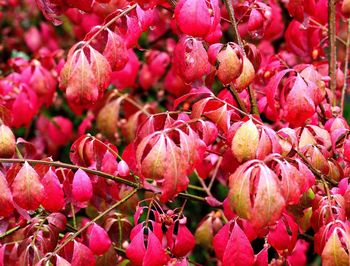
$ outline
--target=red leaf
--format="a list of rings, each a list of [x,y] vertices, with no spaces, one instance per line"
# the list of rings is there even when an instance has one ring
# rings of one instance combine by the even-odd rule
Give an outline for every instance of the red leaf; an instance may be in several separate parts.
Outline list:
[[[279,181],[275,173],[263,163],[257,160],[253,160],[245,163],[238,168],[230,177],[230,190],[228,198],[231,209],[235,211],[242,218],[248,219],[252,226],[258,229],[268,225],[274,224],[280,217],[285,206],[285,202],[281,193]]]
[[[0,171],[0,207],[1,205],[0,212],[0,216],[6,217],[10,215],[13,211],[14,209],[12,195],[10,189],[9,189],[7,181],[3,174]]]
[[[138,266],[142,266],[143,264],[143,260],[146,252],[146,248],[144,242],[144,238],[143,229],[142,229],[132,238],[130,243],[126,250],[126,256],[129,258],[133,265]]]
[[[61,78],[63,82],[66,82],[66,90],[67,97],[70,102],[81,106],[93,104],[97,101],[99,92],[96,79],[86,56],[82,50],[78,50],[73,54],[72,58],[68,58],[67,62],[61,72]],[[65,87],[64,85],[65,83],[61,84]]]
[[[167,257],[163,248],[162,247],[161,243],[154,233],[153,232],[149,230],[148,233],[147,249],[145,255],[143,259],[143,266],[163,266],[167,261]]]
[[[94,266],[95,264],[95,258],[93,254],[89,248],[82,244],[76,241],[74,241],[74,249],[72,259],[71,266]]]
[[[202,78],[202,76],[208,74],[210,70],[210,67],[207,53],[203,46],[202,42],[193,38],[187,36],[183,36],[177,44],[174,53],[174,68],[177,73],[187,82],[192,82],[198,79]]]
[[[107,59],[113,71],[118,71],[124,68],[128,61],[129,60],[128,53],[124,40],[117,34],[108,29],[107,28],[108,36],[107,42],[103,52],[103,56]]]
[[[199,0],[195,1],[189,0],[180,0],[177,4],[175,10],[175,17],[181,31],[188,35],[199,37],[204,37],[209,32],[211,25],[211,20],[209,11],[205,0]]]
[[[332,233],[330,237],[328,239],[322,252],[322,261],[323,265],[349,265],[350,263],[350,259],[349,255],[348,250],[344,249],[342,242],[339,236],[338,228],[335,228]],[[342,236],[344,237],[343,241],[349,250],[349,248],[350,238],[349,234],[345,235]]]
[[[305,81],[298,75],[293,86],[287,97],[285,109],[286,113],[285,117],[287,121],[291,123],[291,125],[295,126],[299,126],[304,125],[306,120],[311,117],[315,112],[315,105],[313,101],[309,96],[308,90],[310,90]]]
[[[40,182],[39,177],[35,170],[26,162],[25,162],[23,166],[16,176],[12,184],[12,188],[13,198],[16,204],[22,208],[28,210],[34,210],[38,208],[42,201],[44,197],[44,187]]]
[[[96,255],[101,255],[108,251],[111,245],[111,241],[108,235],[104,229],[95,223],[92,226],[90,233],[89,240],[89,247],[92,252]]]
[[[16,140],[14,135],[10,128],[7,126],[2,124],[1,126],[0,124],[0,157],[3,158],[9,158],[13,156],[15,152],[16,146]]]
[[[230,232],[230,223],[228,223],[224,225],[215,236],[213,240],[213,245],[215,252],[217,258],[221,260],[223,259],[226,247],[229,240]]]
[[[230,235],[223,258],[223,266],[246,266],[253,265],[254,261],[254,252],[248,239],[237,223],[235,223]]]
[[[90,46],[90,51],[91,69],[97,82],[97,84],[99,88],[99,92],[103,95],[103,93],[110,83],[112,71],[110,65],[105,57],[96,50],[91,47]]]
[[[287,250],[291,253],[293,250],[296,244],[298,235],[298,226],[297,224],[291,216],[285,213],[282,217],[277,223],[275,227],[272,227],[268,235],[268,243],[278,251],[283,251]]]
[[[237,223],[234,223],[233,227],[231,232],[230,228],[232,224],[228,223],[215,235],[213,244],[214,248],[217,258],[221,260],[223,266],[229,266],[240,265],[245,266],[253,265],[254,261],[254,252],[252,247],[248,239]]]
[[[172,198],[179,193],[187,189],[189,182],[187,175],[187,163],[180,148],[176,146],[174,142],[169,138],[167,138],[167,154],[166,159],[164,162],[167,167],[164,174],[164,181],[162,185],[162,190],[161,201],[165,202]]]
[[[177,257],[183,257],[187,255],[194,247],[196,243],[195,239],[191,232],[188,229],[185,224],[179,224],[178,230],[174,245],[172,249],[172,253]]]
[[[84,203],[90,200],[93,194],[93,190],[92,185],[90,178],[83,170],[79,169],[74,175],[72,186],[72,190],[73,198],[77,201],[83,203]]]
[[[42,180],[42,183],[44,187],[44,197],[42,203],[43,207],[47,210],[52,212],[56,212],[59,211],[65,206],[64,195],[61,185],[57,176],[52,170],[51,167],[48,172],[45,175]]]

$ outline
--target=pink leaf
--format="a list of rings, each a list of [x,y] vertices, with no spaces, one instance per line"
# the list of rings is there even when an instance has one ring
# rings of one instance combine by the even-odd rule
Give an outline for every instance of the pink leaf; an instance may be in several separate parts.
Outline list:
[[[12,184],[13,198],[17,205],[22,208],[28,210],[34,210],[38,208],[42,201],[44,197],[44,187],[40,182],[39,177],[35,170],[26,162],[25,162],[21,169],[17,174]]]
[[[89,238],[89,247],[94,254],[97,255],[101,255],[108,251],[111,245],[111,241],[108,235],[104,229],[95,223],[93,223]]]
[[[73,197],[76,201],[84,203],[90,200],[93,194],[93,190],[92,185],[90,178],[83,170],[79,169],[74,175],[72,186],[72,191]]]
[[[126,250],[126,255],[135,266],[142,266],[143,264],[143,260],[146,252],[146,248],[144,242],[144,236],[143,229],[142,229],[132,238],[130,243]]]
[[[232,265],[239,266],[246,266],[253,265],[254,261],[254,252],[248,239],[236,222],[233,228],[229,239],[227,245],[223,258],[223,266],[228,266]]]
[[[82,244],[76,241],[74,241],[74,249],[72,259],[71,266],[94,266],[95,264],[95,258],[93,254],[89,248]]]
[[[47,210],[53,212],[59,211],[64,207],[65,203],[64,198],[64,194],[60,183],[56,174],[52,171],[51,167],[48,172],[45,175],[42,180],[42,183],[44,187],[44,197],[42,203],[43,207]]]
[[[14,209],[12,195],[10,189],[9,189],[7,181],[3,174],[0,171],[0,207],[1,205],[0,212],[0,216],[6,217],[10,215],[13,211]]]
[[[147,249],[143,260],[143,266],[162,266],[167,263],[167,258],[164,249],[163,249],[160,241],[159,240],[152,231],[149,230],[148,233]]]
[[[195,1],[189,0],[180,0],[176,6],[175,13],[175,17],[180,29],[186,34],[197,37],[204,37],[209,31],[211,26],[211,22],[209,10],[205,0],[199,0]]]

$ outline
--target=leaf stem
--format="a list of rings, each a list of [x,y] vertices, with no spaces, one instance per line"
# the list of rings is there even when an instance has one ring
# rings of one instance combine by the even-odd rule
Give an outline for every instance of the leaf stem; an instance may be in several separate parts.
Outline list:
[[[347,86],[348,68],[348,64],[350,49],[350,19],[347,20],[348,26],[347,33],[346,50],[345,54],[344,71],[344,76],[345,74],[344,83],[342,88],[341,101],[341,113],[343,114],[344,111],[345,97]]]

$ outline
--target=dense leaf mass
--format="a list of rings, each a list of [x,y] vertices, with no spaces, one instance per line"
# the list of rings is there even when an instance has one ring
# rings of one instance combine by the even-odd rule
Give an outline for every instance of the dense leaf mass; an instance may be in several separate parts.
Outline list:
[[[31,266],[100,266],[104,265],[157,266],[218,265],[226,266],[303,265],[350,266],[350,138],[348,94],[349,90],[350,24],[350,0],[84,0],[0,0],[0,265]]]

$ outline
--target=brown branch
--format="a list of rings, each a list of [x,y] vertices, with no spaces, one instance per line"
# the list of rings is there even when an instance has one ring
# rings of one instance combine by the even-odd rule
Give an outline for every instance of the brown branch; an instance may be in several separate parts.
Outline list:
[[[313,166],[311,164],[307,158],[302,153],[297,150],[293,149],[304,162],[310,170],[318,179],[322,181],[326,181],[335,186],[338,184],[337,182],[326,175],[322,173]]]
[[[89,168],[78,166],[57,161],[31,160],[33,159],[14,159],[0,158],[0,163],[24,163],[26,162],[30,164],[40,164],[52,166],[56,167],[60,167],[69,169],[76,170],[80,169],[88,173],[112,180],[116,182],[124,184],[137,189],[145,191],[150,191],[142,187],[142,184],[136,183],[123,178],[112,175],[101,171],[89,169]],[[205,198],[195,195],[187,193],[179,193],[179,197],[183,198],[202,202],[206,202]],[[140,179],[137,175],[132,174],[136,179]]]
[[[30,164],[39,164],[52,166],[56,167],[60,167],[73,170],[78,170],[80,169],[87,173],[95,175],[121,183],[132,187],[137,188],[139,187],[139,184],[133,182],[123,178],[119,177],[103,172],[96,170],[95,170],[80,166],[64,163],[57,161],[46,161],[42,160],[24,159],[10,159],[0,158],[0,163],[24,163],[26,162]]]
[[[328,0],[328,32],[329,52],[328,57],[329,59],[329,63],[330,89],[332,92],[334,100],[333,101],[332,105],[335,106],[336,104],[336,99],[335,95],[336,89],[336,24],[336,11],[335,0]]]
[[[237,91],[233,88],[231,87],[233,86],[228,86],[228,88],[232,95],[239,107],[243,112],[247,112],[246,108]]]
[[[238,30],[238,26],[235,17],[235,15],[231,0],[223,0],[224,2],[229,15],[231,25],[233,29],[234,36],[234,40],[242,49],[244,56],[246,56],[243,43]],[[258,110],[256,97],[254,92],[251,86],[248,86],[248,91],[251,105],[252,113],[255,114],[259,115],[259,111]]]
[[[106,29],[111,25],[117,20],[122,17],[126,15],[130,12],[137,7],[137,4],[134,4],[121,12],[120,14],[113,18],[105,24],[99,28],[91,38],[84,43],[82,48],[83,48],[90,44],[100,33]]]
[[[344,111],[345,97],[347,86],[348,67],[348,61],[350,50],[350,19],[347,20],[348,25],[347,34],[346,49],[345,56],[344,69],[344,73],[345,77],[344,82],[342,89],[341,100],[341,109],[342,115]]]
[[[168,0],[168,2],[174,9],[176,7],[177,1],[175,0]]]

